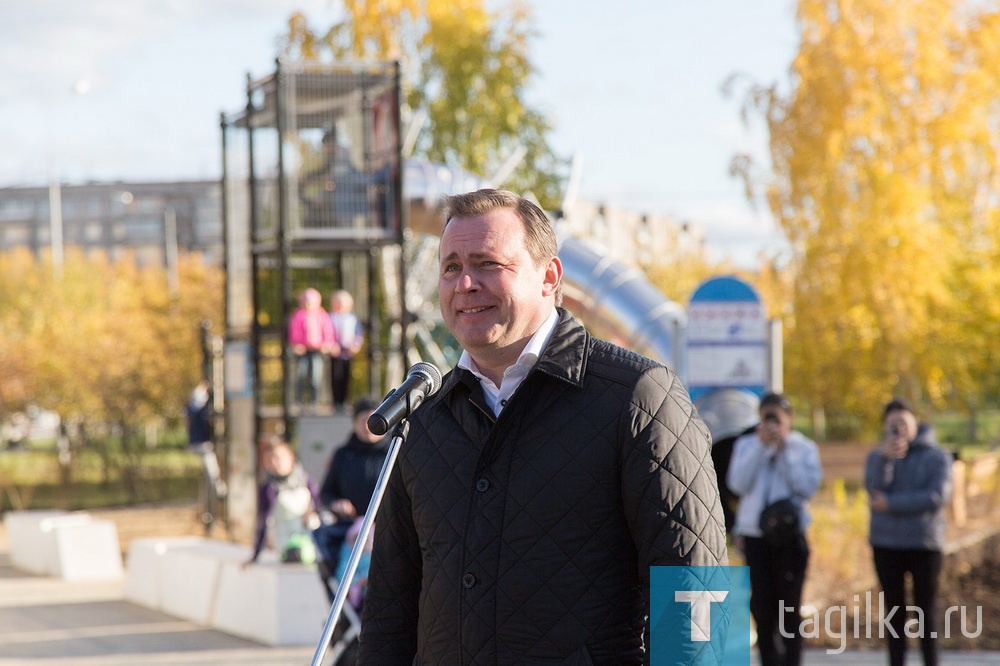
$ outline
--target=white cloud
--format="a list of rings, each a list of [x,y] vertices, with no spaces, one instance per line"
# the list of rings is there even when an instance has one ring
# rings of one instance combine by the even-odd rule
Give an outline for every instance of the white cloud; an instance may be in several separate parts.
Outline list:
[[[0,68],[7,73],[1,93],[6,99],[16,99],[22,103],[46,103],[59,96],[71,94],[74,83],[82,79],[90,81],[92,86],[101,86],[106,82],[112,61],[127,54],[137,44],[173,29],[183,19],[179,9],[171,3],[155,0],[135,0],[128,2],[112,0],[43,0],[39,2],[9,3],[5,11],[3,27],[0,31]]]
[[[6,2],[0,22],[0,70],[6,74],[0,81],[0,98],[45,103],[55,97],[69,94],[77,80],[88,80],[95,89],[107,84],[112,73],[140,47],[187,26],[202,24],[231,25],[234,32],[247,22],[260,18],[273,18],[275,34],[284,29],[283,20],[299,7],[314,17],[326,14],[330,0],[33,0],[29,2]],[[206,60],[214,56],[207,50],[202,55]]]
[[[218,174],[218,112],[241,106],[246,72],[261,74],[273,68],[277,37],[284,31],[288,15],[300,8],[321,20],[328,20],[328,0],[37,0],[6,3],[0,14],[0,140],[0,183],[43,183],[57,155],[62,176],[74,180],[109,178],[183,178]]]

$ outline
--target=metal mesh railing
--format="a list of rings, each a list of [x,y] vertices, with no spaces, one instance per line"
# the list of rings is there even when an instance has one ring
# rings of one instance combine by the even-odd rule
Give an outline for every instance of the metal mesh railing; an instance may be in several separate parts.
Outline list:
[[[279,89],[283,91],[282,119],[283,129],[283,166],[287,189],[286,210],[289,232],[296,237],[393,237],[399,230],[398,208],[400,165],[397,86],[394,66],[389,63],[359,67],[286,65]]]
[[[341,239],[362,242],[397,242],[401,234],[402,165],[399,120],[399,84],[397,63],[377,63],[353,65],[282,62],[274,73],[248,84],[248,105],[233,123],[235,130],[244,132],[247,157],[253,172],[253,236],[257,244],[275,240],[283,233],[288,240]]]

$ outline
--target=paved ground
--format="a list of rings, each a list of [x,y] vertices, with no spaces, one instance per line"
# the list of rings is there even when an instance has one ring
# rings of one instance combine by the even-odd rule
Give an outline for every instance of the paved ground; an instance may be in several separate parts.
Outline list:
[[[123,601],[122,583],[71,583],[60,579],[27,575],[11,568],[8,554],[0,555],[0,666],[58,664],[105,666],[168,665],[187,666],[199,664],[226,665],[248,664],[281,666],[310,663],[315,648],[270,648]]]
[[[316,647],[270,648],[123,601],[123,582],[80,583],[26,574],[11,567],[7,541],[0,522],[0,666],[45,666],[156,666],[229,665],[292,666],[310,664]],[[828,654],[821,649],[806,652],[803,665],[883,666],[887,661],[883,653],[850,651],[840,654]],[[1000,652],[951,652],[943,655],[943,665],[1000,666]],[[909,664],[921,663],[917,654],[912,654]],[[754,654],[752,665],[760,664]]]
[[[803,666],[886,666],[888,662],[887,654],[875,652],[846,651],[840,654],[831,655],[822,650],[808,650],[803,659]],[[941,655],[940,665],[945,666],[994,666],[1000,664],[1000,653],[988,652],[948,652]],[[916,666],[923,663],[919,654],[915,652],[907,655],[907,665]],[[759,666],[759,661],[754,654],[752,661],[753,666]]]

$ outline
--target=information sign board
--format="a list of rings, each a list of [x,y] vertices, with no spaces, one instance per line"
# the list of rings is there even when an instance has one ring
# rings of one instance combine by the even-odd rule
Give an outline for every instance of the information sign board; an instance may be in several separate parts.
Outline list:
[[[687,383],[693,399],[713,390],[723,388],[742,388],[761,396],[768,384],[769,361],[768,356],[768,325],[766,311],[756,291],[747,283],[735,277],[728,276],[709,279],[695,290],[688,304],[687,349]]]

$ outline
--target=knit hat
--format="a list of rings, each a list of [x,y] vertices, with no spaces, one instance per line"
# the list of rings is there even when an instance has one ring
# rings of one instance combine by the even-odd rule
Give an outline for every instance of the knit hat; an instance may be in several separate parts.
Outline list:
[[[356,416],[361,413],[367,411],[374,411],[381,403],[371,396],[365,395],[356,400],[353,406],[353,415]]]

